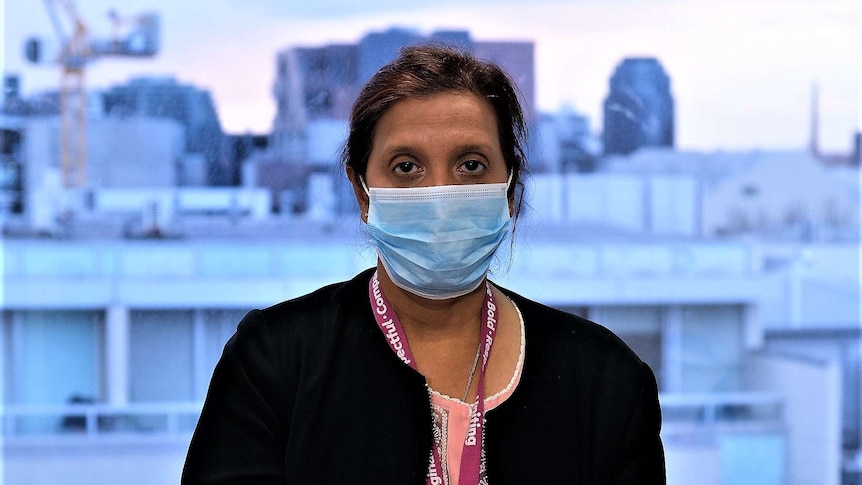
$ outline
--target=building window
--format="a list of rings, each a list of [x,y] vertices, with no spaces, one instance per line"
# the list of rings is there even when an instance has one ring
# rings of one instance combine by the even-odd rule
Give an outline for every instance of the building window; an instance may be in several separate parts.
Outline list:
[[[204,399],[215,366],[222,354],[225,344],[235,332],[238,324],[246,314],[246,310],[206,310],[202,312],[203,331],[198,338],[200,342],[198,347],[200,356],[196,359],[199,363],[195,373],[195,397],[199,400]]]
[[[193,322],[194,312],[190,310],[173,311],[169,310],[132,310],[130,314],[130,402],[150,402],[191,401],[193,397]]]
[[[682,307],[680,315],[681,323],[681,375],[682,391],[691,392],[716,392],[737,391],[742,388],[742,371],[744,352],[744,313],[742,305],[700,305]]]
[[[26,310],[4,312],[3,321],[4,354],[3,362],[9,379],[4,390],[6,403],[18,405],[59,405],[75,403],[91,403],[103,400],[102,352],[104,339],[104,314],[99,311],[57,310]],[[51,432],[57,430],[70,431],[69,422],[57,415],[36,415],[32,416],[19,416],[11,425],[14,432],[23,434]]]
[[[45,311],[31,310],[11,313],[9,335],[10,340],[8,362],[12,371],[10,402],[17,404],[64,404],[72,402],[96,402],[102,399],[100,369],[104,314],[97,311],[69,311],[59,310]]]

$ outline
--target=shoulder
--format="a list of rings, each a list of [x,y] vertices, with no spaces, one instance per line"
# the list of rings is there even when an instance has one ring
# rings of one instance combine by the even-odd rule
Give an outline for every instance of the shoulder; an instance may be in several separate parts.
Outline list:
[[[514,422],[522,418],[527,430],[519,435],[500,436],[501,448],[534,440],[532,448],[541,449],[548,441],[555,444],[554,450],[592,449],[588,460],[583,466],[595,470],[595,483],[663,483],[664,461],[660,435],[661,417],[655,376],[649,367],[615,334],[601,325],[578,316],[538,303],[508,290],[503,290],[523,314],[526,341],[525,357],[521,382],[509,401],[495,410],[500,419]],[[560,463],[570,463],[571,453],[558,455]],[[543,456],[555,456],[550,451]],[[528,412],[539,409],[542,413]]]
[[[525,321],[525,326],[533,333],[537,333],[544,337],[550,337],[572,342],[579,342],[625,353],[630,353],[636,357],[629,347],[613,332],[600,324],[587,319],[537,302],[506,289],[501,290],[515,303],[522,314]]]
[[[365,270],[350,280],[328,285],[302,296],[281,302],[266,308],[253,310],[246,314],[238,326],[235,334],[228,343],[227,350],[241,342],[257,341],[268,346],[284,344],[285,339],[296,340],[315,339],[324,334],[333,332],[337,326],[346,323],[367,307],[367,286],[372,270]]]
[[[274,327],[284,326],[295,327],[311,322],[316,324],[335,318],[339,313],[357,306],[363,306],[367,299],[367,285],[373,270],[365,270],[350,280],[331,284],[320,288],[308,294],[275,304],[265,309],[253,310],[244,318],[240,325],[240,330],[249,327],[265,326]]]
[[[541,360],[553,365],[572,365],[584,370],[601,373],[610,372],[621,377],[627,376],[636,382],[643,378],[644,364],[641,360],[622,339],[606,327],[582,317],[556,309],[529,299],[509,290],[503,289],[506,294],[516,305],[521,312],[524,320],[527,347],[535,359],[537,353],[543,354]]]

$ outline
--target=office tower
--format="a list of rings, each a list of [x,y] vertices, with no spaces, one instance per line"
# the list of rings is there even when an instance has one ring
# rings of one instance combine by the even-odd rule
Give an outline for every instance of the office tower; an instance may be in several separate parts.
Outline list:
[[[534,81],[534,46],[532,42],[510,41],[505,42],[473,41],[468,31],[452,30],[436,31],[427,36],[413,30],[392,28],[382,32],[373,32],[366,35],[356,44],[338,44],[319,47],[291,47],[279,52],[276,61],[276,79],[273,90],[277,111],[273,126],[271,147],[284,162],[302,164],[313,162],[309,156],[314,136],[308,134],[315,124],[331,124],[336,121],[346,122],[353,102],[364,83],[381,67],[396,57],[403,47],[422,42],[438,42],[457,45],[472,52],[479,57],[498,63],[506,70],[518,85],[521,92],[528,123],[532,120],[535,94]]]
[[[343,174],[338,171],[336,160],[347,131],[347,125],[352,105],[365,82],[381,67],[395,58],[403,47],[424,42],[435,42],[458,46],[474,53],[477,57],[495,62],[505,69],[520,88],[527,124],[531,124],[534,118],[534,43],[527,41],[473,41],[467,30],[441,30],[425,35],[411,29],[391,28],[385,31],[368,33],[355,44],[334,44],[317,47],[292,46],[278,53],[276,61],[276,79],[273,90],[276,103],[276,112],[268,152],[255,163],[257,173],[252,183],[268,186],[280,199],[275,206],[307,207],[309,175],[313,173],[332,173],[338,213],[356,211],[352,189],[342,182]]]
[[[362,85],[381,67],[396,57],[402,48],[422,41],[426,39],[414,30],[399,28],[391,28],[383,32],[373,32],[365,35],[358,43],[358,61],[357,65],[358,71],[357,81]]]
[[[610,80],[610,91],[604,102],[604,117],[603,140],[605,154],[628,154],[643,146],[674,147],[674,103],[670,88],[670,79],[659,61],[654,58],[626,58],[619,64]]]

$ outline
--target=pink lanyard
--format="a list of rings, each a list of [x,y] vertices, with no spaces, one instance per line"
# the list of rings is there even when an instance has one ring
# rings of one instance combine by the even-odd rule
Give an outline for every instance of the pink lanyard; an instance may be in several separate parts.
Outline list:
[[[471,417],[462,453],[459,485],[477,485],[479,480],[484,418],[484,379],[488,361],[496,330],[497,318],[497,309],[490,285],[486,281],[486,294],[483,305],[480,343],[484,343],[481,365],[479,372],[476,408]],[[389,304],[380,287],[376,271],[369,282],[369,296],[376,321],[393,351],[404,363],[416,370],[415,361],[400,322],[396,314],[389,309]],[[426,483],[430,485],[442,485],[444,481],[441,474],[442,464],[436,445],[432,445],[429,469]]]

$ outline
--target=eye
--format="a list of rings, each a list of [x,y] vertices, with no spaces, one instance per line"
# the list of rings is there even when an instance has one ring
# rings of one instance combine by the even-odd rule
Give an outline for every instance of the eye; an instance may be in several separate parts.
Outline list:
[[[411,174],[416,172],[420,169],[415,163],[408,161],[403,161],[396,164],[393,170],[397,174]]]
[[[478,173],[485,169],[485,165],[481,161],[474,159],[469,159],[464,162],[460,165],[459,170],[469,173]]]

